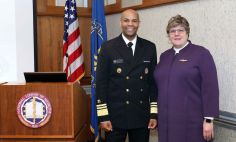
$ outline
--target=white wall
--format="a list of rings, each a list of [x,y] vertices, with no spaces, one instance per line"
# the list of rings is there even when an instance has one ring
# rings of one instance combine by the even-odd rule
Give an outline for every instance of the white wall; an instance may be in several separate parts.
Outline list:
[[[193,43],[198,44],[204,46],[209,49],[212,54],[216,64],[217,68],[219,81],[220,91],[220,110],[236,113],[236,46],[236,0],[196,0],[187,2],[168,5],[151,8],[146,9],[138,11],[140,15],[141,23],[138,35],[152,41],[157,45],[158,60],[161,53],[171,47],[168,41],[167,35],[165,31],[168,20],[173,16],[180,14],[188,19],[190,26],[190,39]],[[110,39],[120,34],[119,22],[120,14],[115,14],[106,16],[107,24],[108,38]]]
[[[0,1],[0,8],[1,12],[0,13],[0,17],[3,17],[1,21],[2,21],[0,27],[0,51],[1,49],[0,56],[0,81],[13,80],[17,78],[17,74],[15,73],[16,69],[16,38],[15,40],[16,35],[15,30],[16,30],[15,23],[15,1]],[[7,12],[7,16],[6,14]]]
[[[34,58],[33,23],[33,0],[25,0],[21,1],[17,0],[9,0],[5,1],[1,0],[0,3],[0,15],[1,19],[0,28],[0,82],[7,81],[24,81],[23,72],[28,71],[34,71]]]

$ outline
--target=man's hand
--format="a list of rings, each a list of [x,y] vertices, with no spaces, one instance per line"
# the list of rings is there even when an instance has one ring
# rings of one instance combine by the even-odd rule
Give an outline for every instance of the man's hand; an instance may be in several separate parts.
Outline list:
[[[112,126],[111,121],[103,121],[105,122],[101,122],[100,125],[103,130],[107,132],[110,131],[112,131]]]
[[[157,125],[157,120],[155,119],[151,119],[149,120],[148,129],[155,129]]]
[[[209,141],[213,139],[214,138],[213,123],[214,122],[208,123],[207,124],[206,120],[204,120],[203,125],[203,136],[206,141]]]

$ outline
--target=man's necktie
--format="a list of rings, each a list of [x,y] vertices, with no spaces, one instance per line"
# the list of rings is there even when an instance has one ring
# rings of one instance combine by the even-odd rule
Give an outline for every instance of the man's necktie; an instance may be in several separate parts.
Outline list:
[[[133,43],[131,42],[130,42],[126,45],[128,46],[129,54],[133,56],[133,51],[131,47],[132,47]]]

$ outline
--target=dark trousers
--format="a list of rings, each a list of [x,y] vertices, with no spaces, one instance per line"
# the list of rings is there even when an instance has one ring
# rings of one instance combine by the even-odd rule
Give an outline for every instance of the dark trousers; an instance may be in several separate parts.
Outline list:
[[[123,129],[112,128],[114,129],[110,132],[106,132],[105,136],[106,138],[106,142],[125,142],[125,140],[128,133],[129,141],[130,142],[149,142],[149,129],[147,128],[127,129],[129,130]]]

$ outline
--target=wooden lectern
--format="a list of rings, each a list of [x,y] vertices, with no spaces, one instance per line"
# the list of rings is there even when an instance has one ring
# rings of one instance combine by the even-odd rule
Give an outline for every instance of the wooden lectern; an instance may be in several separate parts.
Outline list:
[[[8,84],[0,85],[0,142],[6,142],[10,141],[23,142],[27,141],[28,142],[87,142],[88,122],[88,102],[89,96],[86,95],[84,90],[80,87],[79,83],[27,83],[25,84]],[[37,92],[46,96],[51,103],[52,111],[50,119],[45,125],[39,128],[31,128],[26,126],[22,123],[18,117],[17,112],[17,105],[20,99],[26,94],[31,92]]]

